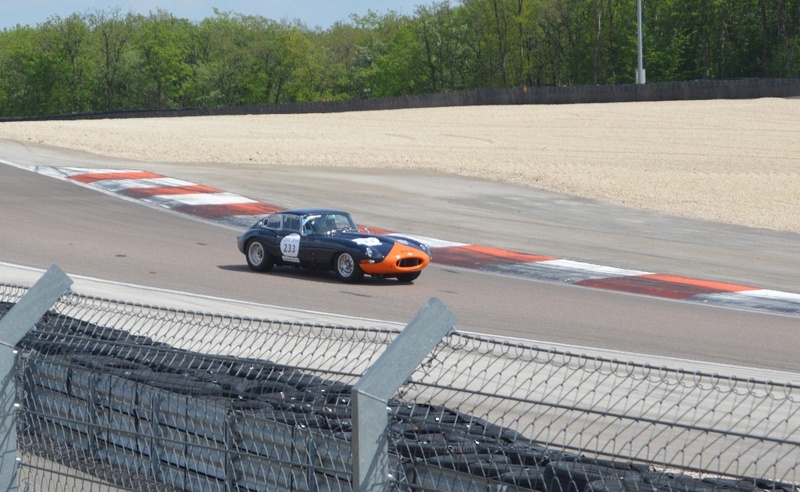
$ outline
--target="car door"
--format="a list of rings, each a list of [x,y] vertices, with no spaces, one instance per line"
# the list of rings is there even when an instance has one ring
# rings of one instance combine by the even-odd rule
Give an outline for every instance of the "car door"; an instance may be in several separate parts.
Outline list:
[[[286,264],[300,264],[301,240],[300,228],[301,226],[301,220],[298,215],[290,214],[283,214],[282,219],[282,224],[281,228],[278,232],[277,236],[281,258]]]
[[[329,264],[331,251],[330,238],[326,233],[324,226],[324,216],[318,214],[315,214],[304,217],[303,229],[301,235],[301,245],[299,256],[302,265],[315,268],[326,268]]]

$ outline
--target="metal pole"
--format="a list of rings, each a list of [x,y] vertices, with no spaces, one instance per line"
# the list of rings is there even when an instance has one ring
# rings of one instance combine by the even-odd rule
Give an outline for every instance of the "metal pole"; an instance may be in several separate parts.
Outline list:
[[[643,51],[642,28],[642,0],[637,0],[637,7],[638,51],[638,67],[636,73],[636,84],[644,84],[646,80],[645,71],[643,64]]]
[[[14,363],[16,351],[14,347],[34,326],[42,317],[71,286],[72,280],[60,270],[57,265],[53,265],[0,320],[0,375],[2,382],[0,401],[0,436],[5,436],[0,443],[0,491],[18,491],[17,471],[18,465],[16,431],[16,392],[14,382]]]
[[[388,348],[367,370],[352,390],[353,417],[353,430],[351,446],[353,459],[353,489],[359,492],[382,492],[390,489],[391,479],[389,471],[387,431],[388,421],[387,406],[390,397],[405,383],[428,354],[455,325],[456,318],[437,298],[431,298]]]

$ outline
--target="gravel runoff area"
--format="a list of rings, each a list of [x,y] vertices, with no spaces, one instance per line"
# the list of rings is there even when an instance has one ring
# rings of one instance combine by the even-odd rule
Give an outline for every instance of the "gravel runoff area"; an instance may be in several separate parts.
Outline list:
[[[246,163],[267,166],[323,166],[424,169],[517,184],[676,216],[800,233],[800,99],[765,98],[750,100],[723,100],[551,105],[481,106],[317,114],[183,117],[179,118],[17,122],[0,122],[0,138],[69,148],[107,156],[154,162]]]

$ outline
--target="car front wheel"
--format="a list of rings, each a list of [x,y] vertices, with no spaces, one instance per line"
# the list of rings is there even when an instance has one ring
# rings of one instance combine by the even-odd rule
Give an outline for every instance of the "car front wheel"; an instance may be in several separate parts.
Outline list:
[[[265,245],[261,240],[256,239],[249,242],[246,251],[246,257],[249,268],[254,271],[262,272],[266,272],[272,269],[274,265],[274,261],[268,252]]]
[[[352,283],[360,281],[365,274],[353,256],[349,253],[341,253],[334,259],[334,267],[337,277],[344,282]]]

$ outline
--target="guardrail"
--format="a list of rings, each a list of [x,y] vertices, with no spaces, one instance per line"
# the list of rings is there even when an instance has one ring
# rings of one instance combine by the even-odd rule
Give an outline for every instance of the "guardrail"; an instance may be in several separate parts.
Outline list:
[[[391,373],[396,366],[386,360],[390,352],[413,355],[409,345],[398,342],[406,331],[303,324],[200,313],[83,296],[67,292],[53,304],[16,346],[15,373],[18,483],[26,489],[246,491],[277,490],[411,490],[585,492],[656,490],[748,491],[769,490],[795,492],[800,478],[800,387],[792,384],[661,367],[540,348],[523,342],[502,341],[447,330],[395,390],[362,383],[380,367]],[[0,323],[26,298],[27,288],[0,284]],[[369,433],[360,410],[379,407],[380,432]],[[377,442],[368,453],[357,443]],[[385,402],[378,393],[392,394]]]

